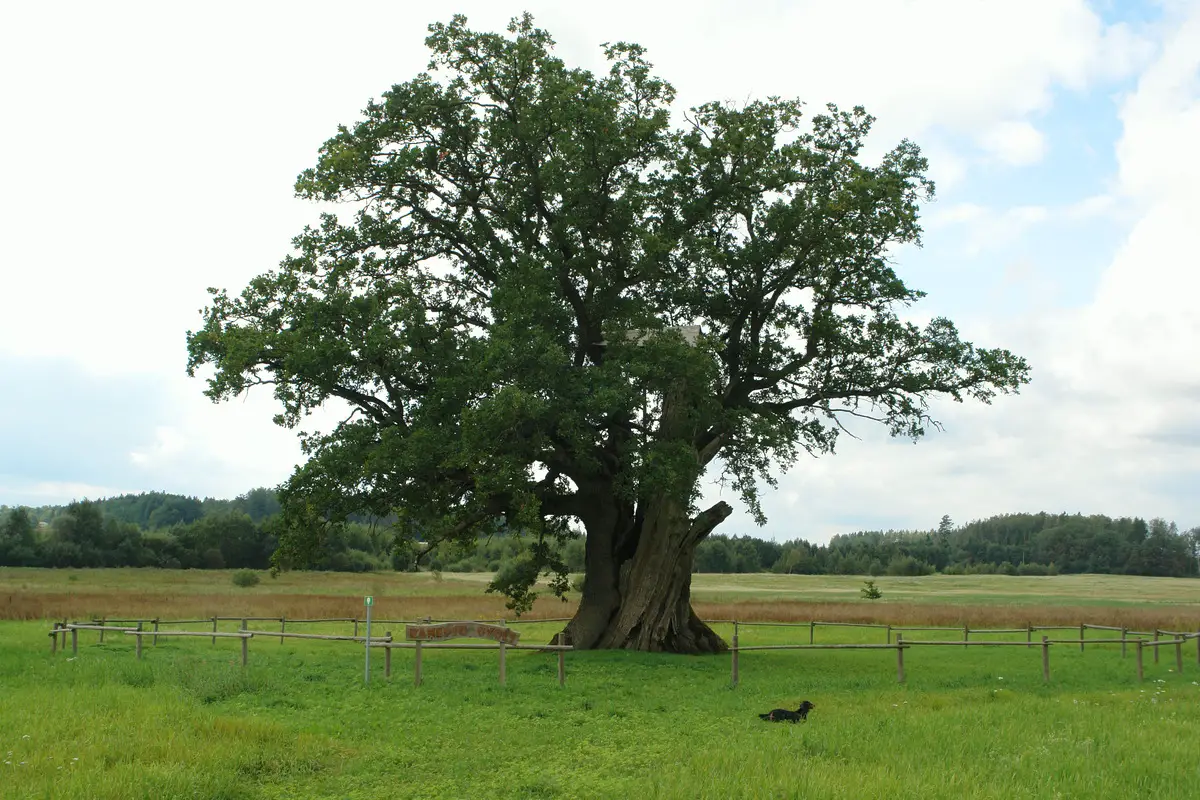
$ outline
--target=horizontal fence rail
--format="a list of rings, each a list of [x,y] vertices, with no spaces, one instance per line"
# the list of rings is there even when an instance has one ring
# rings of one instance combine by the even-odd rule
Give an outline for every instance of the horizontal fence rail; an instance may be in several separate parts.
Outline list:
[[[705,620],[710,624],[732,624],[733,630],[731,653],[731,685],[738,686],[741,652],[801,650],[895,650],[898,682],[905,682],[904,650],[914,647],[1041,647],[1044,680],[1050,681],[1049,650],[1052,645],[1078,645],[1082,652],[1087,645],[1120,645],[1123,658],[1129,647],[1135,648],[1138,679],[1143,680],[1143,653],[1149,647],[1157,664],[1161,647],[1174,646],[1177,672],[1183,673],[1183,645],[1195,640],[1197,662],[1200,666],[1200,632],[1162,630],[1134,631],[1124,627],[1086,623],[1075,625],[1027,625],[1023,628],[971,628],[967,626],[926,626],[813,620],[806,622],[746,621],[732,620]],[[502,685],[506,679],[505,657],[508,650],[541,651],[558,655],[560,684],[565,684],[564,653],[575,649],[558,633],[554,644],[456,643],[446,642],[394,641],[390,631],[384,636],[360,637],[358,630],[364,619],[353,617],[291,619],[284,617],[250,616],[215,616],[200,619],[166,620],[159,618],[99,618],[88,621],[56,622],[50,632],[52,654],[58,651],[60,634],[64,651],[69,632],[73,654],[78,655],[78,631],[96,631],[102,643],[107,632],[134,636],[137,656],[141,660],[143,640],[148,635],[155,646],[159,637],[209,637],[214,646],[218,638],[240,639],[243,666],[247,665],[249,641],[256,637],[278,637],[280,645],[287,639],[362,643],[385,649],[385,674],[390,678],[392,649],[414,650],[414,685],[422,684],[422,654],[424,650],[494,650],[499,652],[499,674]],[[775,644],[740,644],[740,631],[756,627],[809,629],[809,643]],[[817,628],[885,630],[886,643],[816,643],[815,638]],[[404,620],[373,620],[378,624],[398,625],[473,622],[504,626],[568,622],[572,618],[507,619],[485,620],[438,619],[427,616]],[[304,633],[286,629],[288,625],[353,625],[353,633]],[[934,631],[961,635],[962,639],[903,639],[905,633]],[[1043,635],[1040,642],[1033,639],[1034,631],[1078,631],[1078,638],[1053,638]],[[970,636],[1015,635],[1026,634],[1024,641],[974,639]],[[250,622],[278,622],[279,630],[249,630]],[[166,626],[209,625],[209,630],[163,630]],[[240,622],[240,629],[235,632],[218,630],[221,622]],[[1120,636],[1086,637],[1087,631],[1111,632]]]
[[[492,644],[412,641],[395,641],[390,630],[383,636],[357,636],[358,620],[352,617],[297,620],[284,617],[221,616],[194,620],[175,620],[172,624],[211,624],[211,630],[164,630],[161,626],[166,622],[157,618],[134,620],[99,620],[91,622],[55,622],[50,633],[52,654],[57,652],[61,635],[64,650],[68,633],[71,637],[73,655],[78,655],[78,634],[80,630],[98,632],[102,643],[105,632],[120,633],[134,637],[136,658],[143,659],[143,639],[148,636],[156,646],[159,637],[209,637],[214,645],[217,639],[240,639],[243,668],[248,664],[250,641],[256,637],[279,638],[281,644],[284,638],[356,643],[385,648],[385,676],[391,678],[391,649],[411,649],[415,651],[414,682],[418,687],[422,682],[422,650],[427,649],[464,650],[494,650],[499,652],[499,678],[502,685],[506,683],[506,650],[540,651],[557,654],[559,685],[566,685],[565,653],[576,648],[565,643],[565,633],[556,634],[556,644],[509,644],[502,642]],[[293,624],[310,623],[348,623],[354,625],[355,635],[288,632],[284,629],[289,622]],[[249,622],[279,621],[280,631],[254,630],[247,628]],[[218,630],[218,622],[240,622],[241,626],[237,631]],[[428,624],[434,621],[429,616],[412,620],[396,620],[397,624]],[[118,622],[137,622],[136,627],[106,624]],[[529,623],[567,621],[563,619],[548,620],[524,620]],[[477,620],[438,620],[438,622],[481,622]],[[499,625],[504,626],[512,621],[498,620]],[[147,623],[154,626],[150,629],[144,628]]]

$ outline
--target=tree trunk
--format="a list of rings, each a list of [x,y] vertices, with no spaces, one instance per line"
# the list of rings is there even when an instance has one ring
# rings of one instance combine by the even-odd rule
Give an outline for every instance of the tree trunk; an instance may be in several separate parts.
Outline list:
[[[583,649],[625,649],[692,654],[725,652],[726,643],[696,616],[690,605],[690,588],[696,545],[733,512],[729,504],[721,501],[692,519],[680,499],[686,482],[681,481],[674,493],[661,489],[639,498],[636,507],[627,500],[621,500],[611,477],[579,488],[593,500],[582,519],[587,530],[584,591],[576,617],[566,626],[571,645]],[[693,403],[681,378],[664,393],[657,434],[663,441],[692,442],[694,435]],[[694,483],[719,447],[695,451]]]
[[[633,515],[628,508],[616,513],[597,514],[588,526],[585,586],[579,610],[567,627],[570,643],[579,649],[623,649],[694,654],[724,652],[726,643],[696,616],[690,605],[691,577],[696,545],[733,512],[731,507],[722,501],[691,520],[678,502],[658,497]]]

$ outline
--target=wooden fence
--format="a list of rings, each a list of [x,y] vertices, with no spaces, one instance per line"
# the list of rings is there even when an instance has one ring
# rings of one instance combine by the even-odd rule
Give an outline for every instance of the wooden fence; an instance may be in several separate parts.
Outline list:
[[[1157,630],[1151,632],[1131,631],[1126,628],[1082,623],[1078,626],[1028,626],[1015,629],[971,629],[965,624],[961,629],[941,626],[895,626],[887,624],[810,621],[805,623],[721,621],[732,623],[734,630],[731,646],[731,685],[736,687],[740,679],[739,653],[747,651],[777,650],[892,650],[896,651],[898,683],[905,683],[904,650],[913,647],[995,647],[1014,646],[1030,648],[1038,645],[1041,649],[1044,682],[1050,680],[1049,650],[1051,645],[1078,644],[1082,653],[1086,645],[1120,644],[1123,658],[1130,644],[1136,646],[1136,665],[1138,680],[1143,680],[1143,648],[1150,647],[1154,653],[1154,662],[1158,664],[1160,646],[1175,645],[1176,672],[1183,673],[1183,644],[1189,640],[1196,640],[1196,664],[1200,667],[1200,633]],[[809,628],[809,644],[761,645],[740,646],[739,629],[749,626]],[[886,630],[886,644],[815,644],[815,631],[819,626],[879,629]],[[962,631],[962,641],[903,640],[903,633],[916,631]],[[1040,643],[1032,641],[1034,631],[1079,630],[1079,639],[1051,639],[1044,634]],[[1026,634],[1026,642],[970,640],[971,634]],[[1121,637],[1085,638],[1088,630],[1116,631],[1121,633]],[[1160,639],[1163,634],[1173,638]]]
[[[896,626],[888,624],[813,621],[796,623],[759,621],[707,620],[709,624],[730,624],[734,627],[731,648],[731,685],[737,686],[740,679],[740,653],[758,651],[809,650],[893,650],[896,654],[898,682],[905,682],[904,650],[914,647],[1040,647],[1044,681],[1050,680],[1049,650],[1052,645],[1078,645],[1082,652],[1086,645],[1120,645],[1123,659],[1131,646],[1135,649],[1137,678],[1143,680],[1143,650],[1151,648],[1154,663],[1159,663],[1161,647],[1174,645],[1177,672],[1183,672],[1183,645],[1190,640],[1196,641],[1196,660],[1200,666],[1200,633],[1161,630],[1135,631],[1127,628],[1082,623],[1078,626],[1033,626],[1005,629],[978,629],[938,626]],[[143,657],[143,639],[149,635],[153,647],[161,636],[209,637],[214,646],[218,638],[240,638],[243,667],[248,663],[250,640],[256,637],[277,638],[281,645],[286,638],[364,643],[367,637],[359,635],[359,625],[366,620],[355,618],[288,619],[284,617],[215,617],[185,620],[103,618],[86,622],[56,622],[50,634],[52,654],[58,650],[60,634],[64,651],[69,633],[73,654],[78,653],[78,631],[96,631],[102,643],[107,632],[135,636],[137,659]],[[390,678],[392,649],[414,649],[414,686],[422,684],[423,654],[425,649],[498,650],[498,672],[501,685],[507,682],[506,653],[510,649],[557,653],[559,684],[565,685],[565,652],[573,650],[560,632],[553,645],[532,645],[410,642],[393,640],[390,630],[383,637],[372,636],[368,646],[384,648],[386,677]],[[740,631],[751,627],[809,628],[808,644],[741,645]],[[885,643],[816,643],[816,630],[821,627],[884,630]],[[287,624],[348,624],[354,627],[351,635],[305,633],[287,630]],[[961,633],[961,640],[933,640],[903,639],[905,633],[932,631]],[[509,625],[566,622],[571,618],[495,620],[497,625]],[[405,625],[415,623],[460,622],[427,617],[415,620],[371,620],[379,625]],[[1052,639],[1045,635],[1035,642],[1033,634],[1048,631],[1078,631],[1078,638]],[[970,636],[1013,635],[1026,633],[1025,642],[974,639]],[[206,625],[206,631],[164,630],[162,626],[191,625]],[[251,623],[278,622],[279,631],[250,629]],[[240,622],[237,632],[218,631],[220,622]],[[1121,636],[1086,637],[1088,630],[1117,633]]]
[[[505,686],[507,679],[507,651],[511,649],[557,653],[559,686],[564,686],[566,680],[565,653],[575,649],[566,643],[565,634],[559,632],[554,645],[488,644],[467,643],[395,642],[389,630],[381,637],[357,636],[359,621],[352,618],[334,618],[302,620],[270,617],[214,617],[200,620],[122,619],[106,619],[87,622],[56,622],[50,633],[52,655],[58,651],[60,634],[64,653],[69,633],[73,657],[78,654],[78,631],[96,631],[102,643],[106,633],[117,633],[135,637],[135,653],[138,660],[143,659],[143,639],[150,636],[154,647],[159,637],[207,637],[215,645],[217,638],[235,638],[241,641],[241,662],[243,667],[248,665],[250,640],[256,637],[278,638],[281,645],[285,638],[363,643],[371,647],[383,647],[385,654],[385,677],[390,679],[392,670],[392,650],[396,648],[414,649],[414,685],[419,687],[423,683],[422,656],[424,649],[498,650],[499,682]],[[349,635],[286,632],[286,622],[297,623],[353,623],[355,634]],[[212,631],[163,630],[162,625],[210,624]],[[279,621],[280,631],[252,630],[247,625],[257,621]],[[217,631],[219,621],[240,621],[241,625],[237,632]],[[429,623],[435,621],[427,617],[421,620],[371,620],[380,624]],[[439,622],[459,622],[459,620],[435,620]],[[137,625],[111,624],[132,622]]]

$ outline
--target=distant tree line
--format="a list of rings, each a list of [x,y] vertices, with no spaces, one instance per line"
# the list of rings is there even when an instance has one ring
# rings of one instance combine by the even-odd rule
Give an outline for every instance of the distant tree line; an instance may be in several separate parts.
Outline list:
[[[267,569],[278,542],[277,532],[279,504],[272,489],[256,489],[233,500],[200,499],[157,492],[122,496],[96,501],[77,501],[65,506],[0,508],[0,566],[113,567],[119,566],[210,569],[233,568]],[[393,568],[392,537],[385,526],[354,522],[332,532],[318,570],[363,571]]]
[[[695,561],[696,572],[883,575],[966,574],[1048,575],[1062,573],[1098,573],[1185,577],[1200,575],[1200,527],[1183,532],[1166,520],[1038,513],[1002,515],[957,527],[945,516],[936,529],[925,531],[867,531],[834,536],[826,546],[797,539],[780,543],[749,536],[713,535],[699,543]],[[83,567],[141,566],[197,569],[268,568],[277,545],[279,502],[271,489],[255,489],[232,500],[201,499],[156,492],[36,508],[0,508],[0,566]],[[521,537],[502,530],[469,546],[456,544],[431,551],[419,560],[411,545],[394,546],[390,520],[354,519],[347,525],[329,530],[317,569],[342,571],[425,570],[456,572],[502,572],[526,567]],[[584,541],[580,538],[565,542],[560,553],[572,572],[584,571]]]
[[[833,536],[828,545],[819,546],[800,539],[781,543],[749,537],[712,536],[698,545],[696,562],[698,572],[764,572],[816,574],[921,575],[933,573],[1035,575],[1066,573],[1095,573],[1182,577],[1197,576],[1200,553],[1200,527],[1181,533],[1175,524],[1156,518],[1147,523],[1144,519],[1038,513],[1001,515],[957,527],[945,516],[935,531],[869,531]]]

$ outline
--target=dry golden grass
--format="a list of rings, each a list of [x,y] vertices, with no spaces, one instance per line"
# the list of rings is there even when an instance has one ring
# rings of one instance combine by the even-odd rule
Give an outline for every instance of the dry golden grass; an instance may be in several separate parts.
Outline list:
[[[0,594],[0,620],[121,618],[150,619],[206,619],[214,616],[281,617],[300,619],[364,617],[363,598],[320,594],[167,595],[147,592],[54,592],[24,593]],[[505,609],[503,599],[493,595],[444,595],[433,597],[378,597],[375,602],[373,615],[381,619],[413,619],[428,616],[441,619],[498,619],[513,616]],[[538,619],[571,616],[576,604],[540,597],[532,612],[523,618]]]
[[[692,597],[698,614],[705,619],[794,622],[822,621],[1011,628],[1033,625],[1076,625],[1082,622],[1135,629],[1200,630],[1200,581],[1115,576],[1061,576],[1053,578],[1009,578],[1000,576],[881,578],[886,599],[869,603],[857,597],[863,578],[839,576],[714,575],[696,577]],[[52,570],[0,568],[0,619],[126,618],[193,619],[246,616],[303,619],[364,616],[362,594],[375,595],[375,616],[380,619],[489,619],[512,618],[500,596],[484,594],[485,575],[289,573],[247,589],[233,587],[229,571],[105,570]],[[569,617],[575,612],[577,596],[565,603],[547,595],[539,598],[527,620]]]

